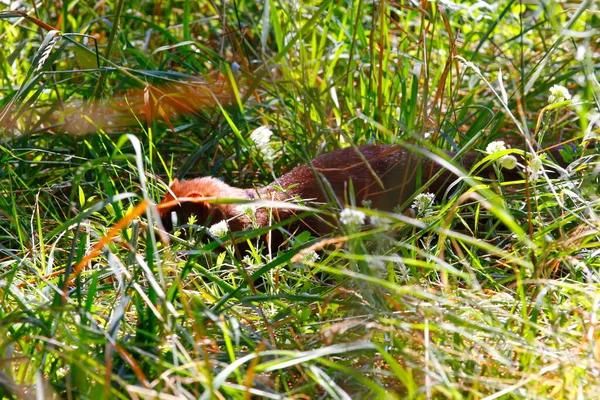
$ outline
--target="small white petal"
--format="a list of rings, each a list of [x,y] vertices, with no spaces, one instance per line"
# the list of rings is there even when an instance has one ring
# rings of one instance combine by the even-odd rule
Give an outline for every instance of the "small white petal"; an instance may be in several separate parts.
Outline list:
[[[252,132],[250,136],[253,141],[259,148],[266,146],[270,144],[270,140],[273,133],[267,126],[261,126]]]
[[[504,141],[493,141],[487,145],[485,152],[488,154],[493,154],[507,149]]]
[[[366,216],[362,211],[351,209],[346,208],[340,212],[340,222],[344,225],[360,225],[364,224]]]
[[[215,237],[220,238],[224,236],[228,233],[229,229],[229,228],[226,221],[221,221],[218,223],[214,224],[209,228],[209,232]]]
[[[422,193],[417,195],[414,200],[411,206],[416,212],[418,216],[425,217],[431,215],[433,211],[432,208],[435,198],[435,194],[431,193]]]
[[[562,102],[571,99],[571,95],[566,87],[565,87],[561,85],[555,85],[550,88],[550,95],[548,99],[549,104],[553,104]]]

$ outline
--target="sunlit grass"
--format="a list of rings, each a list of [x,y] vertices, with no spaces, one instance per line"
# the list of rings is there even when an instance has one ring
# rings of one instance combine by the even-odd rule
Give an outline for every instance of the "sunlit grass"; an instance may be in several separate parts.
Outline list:
[[[598,317],[598,183],[595,150],[600,113],[594,38],[599,6],[590,0],[568,9],[556,2],[523,5],[514,2],[486,3],[254,2],[217,3],[178,1],[163,3],[114,1],[101,3],[48,2],[24,19],[7,10],[1,15],[0,92],[0,394],[13,399],[35,394],[64,398],[289,398],[588,398],[595,397],[599,370],[596,325]],[[293,238],[285,248],[268,251],[260,230],[242,232],[235,240],[249,243],[246,255],[216,241],[199,226],[188,235],[174,234],[168,244],[160,242],[154,231],[155,209],[170,179],[214,175],[238,187],[259,186],[323,152],[354,144],[372,143],[424,144],[443,165],[456,165],[463,178],[456,191],[442,196],[428,214],[385,213],[356,204],[365,215],[365,226],[345,224],[333,207],[323,209],[340,225],[337,234],[324,243],[307,234]],[[456,161],[447,161],[438,150],[482,151],[495,139],[530,152],[573,140],[572,165],[559,179],[527,179],[516,184],[473,177]],[[269,126],[276,157],[267,163],[249,136],[259,126]],[[568,89],[573,99],[549,105],[550,88],[558,84]],[[41,22],[61,30],[62,36],[49,51],[49,33]]]

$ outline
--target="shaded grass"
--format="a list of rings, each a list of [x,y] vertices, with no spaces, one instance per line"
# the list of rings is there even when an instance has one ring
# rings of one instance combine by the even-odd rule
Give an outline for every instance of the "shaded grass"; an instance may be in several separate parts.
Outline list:
[[[150,208],[111,238],[110,229],[127,219],[142,200],[159,200],[170,178],[212,174],[240,186],[260,185],[316,155],[351,143],[427,141],[433,148],[470,151],[502,137],[521,148],[526,138],[553,143],[584,135],[599,106],[591,39],[597,19],[593,2],[583,2],[579,9],[563,10],[556,2],[526,7],[509,0],[489,9],[480,4],[428,4],[422,10],[411,4],[349,2],[287,3],[273,1],[259,5],[243,1],[232,4],[184,2],[106,2],[102,8],[80,2],[72,11],[49,2],[35,17],[69,33],[84,32],[98,39],[100,69],[92,42],[77,36],[59,41],[38,73],[43,35],[30,23],[3,15],[2,102],[9,117],[2,120],[0,223],[0,392],[16,398],[34,390],[60,397],[248,397],[421,398],[568,398],[594,396],[598,364],[594,328],[597,317],[597,179],[592,158],[583,159],[591,172],[560,182],[532,182],[517,191],[487,180],[476,181],[488,192],[463,186],[456,195],[448,194],[433,216],[419,220],[367,210],[368,214],[390,217],[388,229],[341,227],[338,246],[319,247],[319,260],[300,257],[316,240],[300,236],[291,247],[266,256],[258,250],[241,260],[202,233],[160,245],[148,231],[154,217]],[[173,97],[174,80],[190,86],[199,81],[204,88],[225,90],[230,96],[198,107],[194,112],[170,113],[160,93],[151,103],[144,99],[144,85],[152,85]],[[63,134],[65,109],[89,99],[113,121],[89,135]],[[272,127],[280,153],[271,168],[247,139],[260,124]],[[560,83],[579,96],[567,107],[546,109],[548,89]],[[76,267],[104,239],[106,243],[79,274]],[[580,45],[589,50],[580,61],[573,58]],[[472,62],[481,72],[477,75],[456,56]],[[242,233],[257,248],[257,232]],[[62,289],[68,279],[74,279],[66,298]],[[567,37],[565,26],[585,34]],[[117,30],[115,9],[124,6]],[[506,103],[497,77],[501,70]]]

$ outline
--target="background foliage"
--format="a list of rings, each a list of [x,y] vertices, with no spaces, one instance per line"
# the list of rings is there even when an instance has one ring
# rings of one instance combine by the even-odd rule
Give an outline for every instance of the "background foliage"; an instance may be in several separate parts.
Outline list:
[[[0,240],[0,391],[6,397],[125,398],[287,398],[590,398],[596,396],[599,361],[597,322],[599,317],[596,140],[600,118],[598,72],[598,4],[592,0],[569,6],[564,2],[400,1],[185,1],[1,1]],[[161,244],[149,232],[154,214],[144,201],[159,201],[171,179],[213,175],[243,188],[262,184],[321,153],[356,143],[421,143],[433,149],[472,151],[500,138],[518,149],[574,141],[573,168],[560,182],[530,181],[511,191],[503,185],[481,179],[487,193],[468,187],[438,203],[434,215],[420,221],[398,214],[391,216],[389,228],[342,228],[349,238],[333,246],[317,246],[319,259],[302,257],[316,240],[305,235],[275,254],[256,250],[242,260],[201,234]],[[273,129],[277,159],[266,163],[248,137],[260,125]],[[559,83],[575,96],[568,102],[548,107],[549,89]],[[256,247],[258,232],[243,233]]]

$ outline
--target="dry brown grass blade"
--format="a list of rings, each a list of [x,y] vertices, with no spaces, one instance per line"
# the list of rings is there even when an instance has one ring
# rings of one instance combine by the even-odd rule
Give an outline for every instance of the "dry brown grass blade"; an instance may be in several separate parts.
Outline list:
[[[23,18],[27,20],[48,31],[54,30],[58,30],[57,28],[42,21],[37,18],[33,17],[22,11],[15,10],[13,11],[8,11],[0,12],[0,18],[11,17],[18,17]]]
[[[86,264],[101,253],[101,249],[110,242],[112,238],[119,234],[131,221],[145,212],[148,205],[146,201],[142,201],[127,215],[116,223],[109,231],[106,236],[102,238],[95,244],[90,252],[77,263],[63,287],[64,294],[63,295],[66,300],[68,288],[79,274]]]

